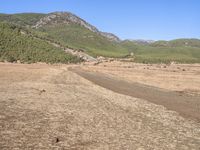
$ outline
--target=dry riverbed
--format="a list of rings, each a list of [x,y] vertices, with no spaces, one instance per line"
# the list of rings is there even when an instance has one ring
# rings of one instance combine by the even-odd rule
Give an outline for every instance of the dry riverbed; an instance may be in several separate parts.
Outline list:
[[[79,149],[111,149],[115,150],[130,149],[147,150],[155,149],[159,150],[163,149],[176,150],[192,149],[196,150],[200,149],[200,123],[183,117],[176,112],[167,109],[161,105],[157,105],[145,100],[122,94],[107,89],[93,83],[73,72],[68,68],[75,68],[80,67],[81,70],[100,72],[108,75],[112,78],[121,79],[131,82],[143,83],[159,87],[163,87],[163,83],[154,82],[152,75],[159,73],[159,69],[151,70],[147,76],[147,80],[152,78],[152,81],[143,81],[144,78],[143,73],[139,68],[135,73],[141,75],[141,77],[133,80],[134,76],[137,76],[133,73],[134,69],[129,67],[139,67],[142,71],[144,66],[133,64],[123,64],[119,65],[117,61],[116,64],[100,64],[99,66],[83,65],[75,66],[60,65],[54,66],[42,64],[23,65],[21,64],[0,64],[0,149],[4,150],[21,149]],[[190,89],[196,96],[198,89],[198,76],[191,75],[191,83],[187,80],[190,78],[186,75],[185,81],[180,80],[185,77],[181,74],[177,80],[179,85],[184,81],[187,85],[180,90]],[[189,67],[190,70],[182,72],[190,74],[193,72],[199,73],[198,67],[193,68]],[[167,88],[170,80],[167,74],[165,80],[158,77],[158,80],[165,82]],[[169,90],[177,90],[175,84],[171,82]],[[160,72],[168,72],[161,69]],[[177,71],[171,74],[174,76]],[[193,83],[195,85],[188,85]]]

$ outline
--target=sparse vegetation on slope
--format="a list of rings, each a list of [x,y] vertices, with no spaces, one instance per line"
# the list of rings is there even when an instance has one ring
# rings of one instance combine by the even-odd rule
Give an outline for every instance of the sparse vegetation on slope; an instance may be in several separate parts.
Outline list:
[[[78,58],[66,53],[60,49],[55,47],[52,45],[42,40],[33,37],[22,32],[22,30],[16,26],[5,23],[0,23],[0,60],[3,61],[16,62],[14,61],[20,60],[20,62],[34,63],[36,62],[57,63],[64,63],[77,62],[81,61]]]

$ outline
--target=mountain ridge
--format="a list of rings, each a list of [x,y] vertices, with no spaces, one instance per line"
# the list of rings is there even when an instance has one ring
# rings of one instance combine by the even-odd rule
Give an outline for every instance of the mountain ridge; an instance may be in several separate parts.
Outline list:
[[[73,22],[82,26],[88,29],[93,32],[95,32],[107,38],[111,41],[119,42],[126,41],[134,42],[140,44],[151,44],[156,42],[163,41],[168,42],[176,40],[200,40],[200,39],[196,38],[179,38],[171,40],[154,40],[136,39],[129,39],[121,40],[119,37],[112,33],[106,32],[101,31],[94,26],[89,23],[83,19],[72,13],[67,11],[55,11],[57,12],[45,13],[36,13],[32,12],[26,13],[22,13],[10,14],[0,13],[0,21],[7,21],[13,23],[19,23],[19,25],[22,25],[18,22],[22,22],[23,26],[24,24],[32,27],[33,28],[38,28],[48,24],[49,23],[53,21],[54,17],[52,17],[56,15],[58,17],[62,18],[64,21]],[[28,16],[30,17],[25,17],[26,19],[29,18],[28,20],[24,21],[25,19],[20,20],[20,18],[23,18],[23,16]],[[60,22],[55,22],[55,24],[58,24]],[[63,24],[66,23],[68,22],[63,22]],[[45,22],[48,21],[50,22]]]

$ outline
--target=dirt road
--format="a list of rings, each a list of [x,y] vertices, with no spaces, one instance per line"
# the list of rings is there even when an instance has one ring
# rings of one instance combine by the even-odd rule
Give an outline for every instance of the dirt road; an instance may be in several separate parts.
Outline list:
[[[115,61],[113,62],[106,62],[96,65],[83,65],[82,67],[84,70],[106,74],[115,78],[129,82],[139,83],[172,91],[178,91],[191,95],[200,95],[200,64],[175,64],[171,65],[161,64],[141,64],[130,62],[123,62]]]
[[[161,105],[165,107],[170,110],[176,111],[177,112],[184,117],[200,122],[200,96],[190,96],[185,94],[181,92],[175,92],[162,89],[138,83],[133,83],[122,80],[116,79],[112,77],[102,73],[96,72],[91,72],[83,70],[79,68],[75,68],[70,70],[78,74],[88,80],[107,89],[111,90],[118,93],[130,96],[137,98],[144,99],[159,105]]]
[[[28,65],[14,64],[0,64],[0,150],[11,150],[16,149],[25,150],[29,149],[46,150],[73,150],[77,149],[92,150],[96,149],[109,150],[153,150],[175,150],[179,149],[184,150],[192,149],[196,150],[200,150],[200,126],[197,122],[191,121],[182,117],[174,111],[169,111],[162,106],[156,105],[147,101],[116,93],[96,85],[91,82],[68,70],[68,68],[74,66],[64,66],[66,65],[55,66],[39,64]]]

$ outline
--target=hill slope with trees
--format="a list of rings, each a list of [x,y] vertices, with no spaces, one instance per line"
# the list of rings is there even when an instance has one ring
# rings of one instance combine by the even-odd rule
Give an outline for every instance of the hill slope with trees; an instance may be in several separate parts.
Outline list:
[[[69,63],[74,62],[72,63],[78,62],[81,60],[80,59],[76,57],[66,53],[62,50],[58,48],[55,47],[47,42],[40,39],[35,38],[32,36],[27,34],[20,28],[14,25],[13,25],[6,23],[0,23],[0,60],[3,61],[7,61],[12,62],[19,61],[25,63],[45,62],[48,63]]]

